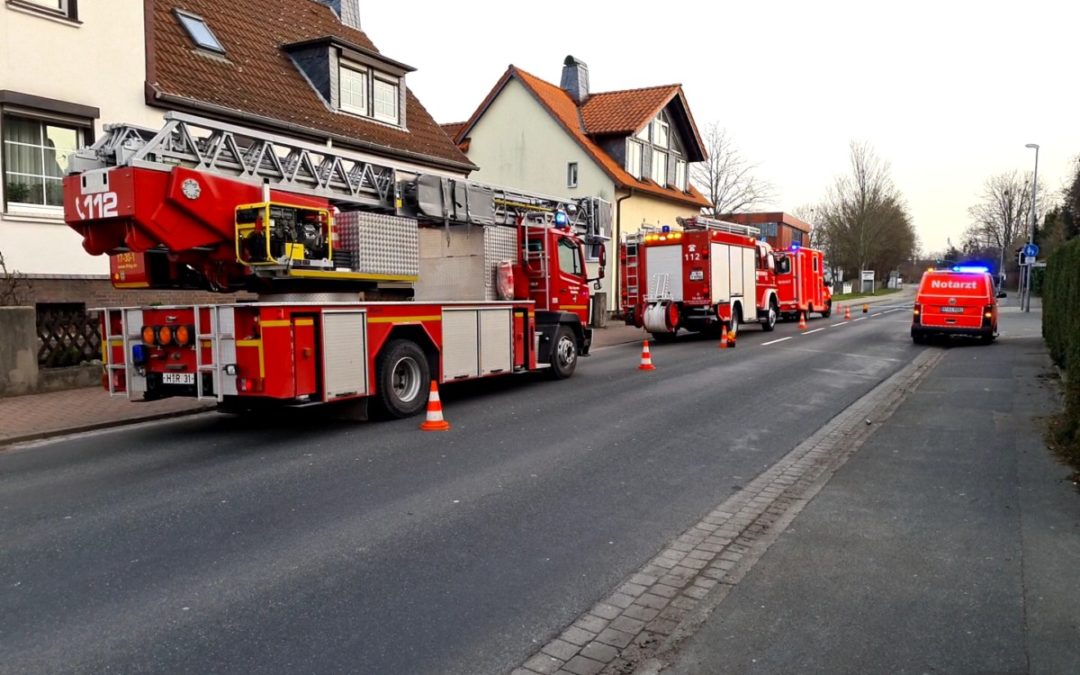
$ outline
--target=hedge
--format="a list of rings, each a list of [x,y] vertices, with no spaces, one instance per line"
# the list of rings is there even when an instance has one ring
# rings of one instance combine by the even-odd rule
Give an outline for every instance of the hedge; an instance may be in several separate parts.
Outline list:
[[[1047,262],[1043,299],[1043,335],[1047,343],[1051,356],[1066,374],[1065,397],[1065,418],[1061,428],[1061,442],[1077,456],[1080,451],[1080,239],[1076,239],[1056,249]]]

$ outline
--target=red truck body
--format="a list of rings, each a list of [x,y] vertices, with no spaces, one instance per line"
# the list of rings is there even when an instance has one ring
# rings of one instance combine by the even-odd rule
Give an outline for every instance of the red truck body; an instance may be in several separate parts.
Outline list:
[[[627,323],[644,328],[658,339],[672,338],[680,329],[704,332],[718,332],[723,326],[737,332],[741,323],[749,321],[759,322],[764,330],[773,330],[779,313],[779,307],[772,249],[766,242],[758,240],[756,228],[702,218],[680,220],[681,228],[647,232],[628,239],[622,246],[622,309]]]
[[[824,317],[830,316],[832,305],[831,292],[825,280],[824,254],[821,250],[799,247],[776,253],[776,279],[781,317],[788,319],[796,319],[803,313],[808,319],[811,313],[819,313]]]

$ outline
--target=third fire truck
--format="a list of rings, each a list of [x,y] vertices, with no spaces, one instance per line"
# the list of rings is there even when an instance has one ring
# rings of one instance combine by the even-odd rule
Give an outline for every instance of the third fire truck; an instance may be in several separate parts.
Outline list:
[[[622,310],[627,323],[643,328],[659,340],[671,340],[680,329],[709,333],[726,329],[737,333],[741,324],[756,321],[766,332],[774,329],[780,309],[775,276],[775,260],[771,245],[759,239],[759,228],[702,217],[677,220],[680,227],[644,231],[628,238],[621,246]]]
[[[831,292],[826,281],[824,255],[822,251],[795,245],[788,250],[776,252],[776,279],[781,317],[789,320],[798,319],[801,313],[808,319],[811,313],[819,313],[824,317],[830,317],[832,308]]]
[[[90,254],[109,255],[114,286],[144,289],[145,305],[107,310],[102,314],[106,383],[109,392],[136,400],[183,396],[214,400],[228,409],[376,401],[389,416],[409,416],[424,409],[432,379],[440,383],[544,370],[556,378],[568,378],[590,346],[590,294],[583,243],[601,245],[610,222],[610,204],[595,198],[565,199],[511,190],[374,162],[362,154],[179,113],[169,113],[161,130],[113,124],[93,147],[75,154],[64,182],[65,218]],[[153,289],[242,290],[257,294],[258,301],[155,306]]]

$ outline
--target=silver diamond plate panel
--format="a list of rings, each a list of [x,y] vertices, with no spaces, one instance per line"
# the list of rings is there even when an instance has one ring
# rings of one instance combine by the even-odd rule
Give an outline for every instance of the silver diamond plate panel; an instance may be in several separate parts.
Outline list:
[[[417,220],[388,215],[359,212],[345,212],[338,215],[335,221],[336,248],[349,252],[353,261],[352,268],[356,272],[405,276],[415,276],[419,274],[419,242]]]

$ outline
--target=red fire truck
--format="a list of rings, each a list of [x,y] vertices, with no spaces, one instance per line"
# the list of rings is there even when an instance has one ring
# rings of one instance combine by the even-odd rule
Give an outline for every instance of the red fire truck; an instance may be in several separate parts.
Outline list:
[[[362,155],[179,113],[169,113],[160,131],[113,124],[92,147],[74,155],[64,188],[66,222],[82,235],[89,254],[109,254],[114,285],[123,288],[256,292],[259,301],[202,305],[126,307],[102,311],[106,382],[109,392],[135,400],[182,396],[216,400],[223,408],[243,410],[268,405],[300,406],[351,401],[363,412],[372,398],[391,416],[404,417],[423,410],[432,380],[444,382],[545,370],[556,378],[568,378],[589,349],[590,280],[585,272],[583,239],[600,245],[610,224],[610,204],[595,198],[568,200],[519,192],[375,164]]]
[[[628,324],[644,328],[658,340],[672,340],[679,329],[703,332],[719,332],[724,325],[737,333],[741,324],[748,321],[758,322],[765,331],[773,331],[780,311],[775,276],[775,261],[771,246],[758,238],[758,228],[701,217],[677,220],[680,227],[645,231],[628,238],[621,246],[622,311]]]
[[[798,246],[793,246],[790,250],[776,252],[776,279],[781,317],[788,320],[797,319],[804,312],[807,318],[814,312],[818,312],[824,317],[830,317],[832,305],[831,292],[826,282],[825,273],[824,255],[822,251]]]

